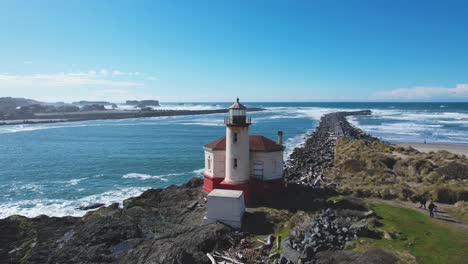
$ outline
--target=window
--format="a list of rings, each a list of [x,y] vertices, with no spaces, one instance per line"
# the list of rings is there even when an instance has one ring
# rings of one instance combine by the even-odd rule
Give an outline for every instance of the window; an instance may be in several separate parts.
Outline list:
[[[276,173],[277,171],[277,161],[275,160],[273,160],[273,165],[272,163],[273,167],[273,173]]]
[[[253,174],[254,178],[262,180],[263,178],[264,170],[263,161],[254,161],[254,172]]]
[[[237,133],[234,133],[234,138],[233,139],[234,143],[236,143],[238,138],[238,137]]]
[[[207,161],[207,170],[211,170],[211,156],[208,156]]]
[[[236,168],[237,168],[237,160],[238,159],[234,158],[234,162],[233,167]]]

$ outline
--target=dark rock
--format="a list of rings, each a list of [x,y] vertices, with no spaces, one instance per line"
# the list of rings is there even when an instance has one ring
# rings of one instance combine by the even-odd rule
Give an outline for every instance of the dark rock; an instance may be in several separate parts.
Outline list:
[[[95,209],[101,207],[105,205],[104,203],[96,203],[86,206],[81,206],[76,209],[83,210],[88,210]]]
[[[106,110],[105,106],[100,104],[91,104],[89,105],[87,104],[82,106],[81,111],[102,111]]]
[[[158,100],[144,100],[140,101],[134,100],[127,100],[126,103],[126,105],[130,105],[141,108],[150,107],[160,106],[160,105]]]

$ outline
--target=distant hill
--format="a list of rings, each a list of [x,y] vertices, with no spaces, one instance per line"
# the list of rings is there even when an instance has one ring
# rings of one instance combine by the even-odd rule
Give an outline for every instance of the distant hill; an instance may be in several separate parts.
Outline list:
[[[0,97],[0,111],[7,112],[5,111],[10,111],[15,109],[18,107],[27,106],[35,104],[42,104],[41,102],[30,99],[22,98],[2,97]]]
[[[157,100],[140,100],[142,101],[134,100],[127,100],[126,103],[126,105],[129,105],[142,108],[144,107],[153,106],[160,106],[159,101]]]
[[[110,105],[112,106],[116,104],[110,102],[104,101],[79,101],[77,102],[72,102],[73,105],[85,106],[86,105]]]

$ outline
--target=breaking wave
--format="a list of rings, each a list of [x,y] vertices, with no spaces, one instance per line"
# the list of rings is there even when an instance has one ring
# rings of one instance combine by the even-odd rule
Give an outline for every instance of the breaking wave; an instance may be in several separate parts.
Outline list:
[[[137,178],[143,180],[152,179],[156,179],[167,182],[168,180],[166,177],[181,175],[183,175],[183,173],[164,174],[162,175],[152,175],[136,173],[128,173],[130,174],[123,175],[122,178],[130,179],[135,178]]]
[[[28,217],[35,217],[44,214],[50,216],[62,217],[63,216],[82,216],[87,212],[76,208],[81,206],[85,206],[97,203],[103,203],[107,206],[113,203],[118,203],[121,205],[123,200],[139,195],[151,187],[132,187],[128,188],[122,188],[98,194],[88,196],[75,200],[53,199],[36,199],[2,203],[0,205],[0,220],[11,215],[22,215]]]

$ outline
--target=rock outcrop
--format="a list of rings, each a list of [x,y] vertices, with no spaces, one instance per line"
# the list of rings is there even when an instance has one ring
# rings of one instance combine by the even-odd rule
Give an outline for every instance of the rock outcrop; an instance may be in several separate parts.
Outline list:
[[[123,208],[116,204],[87,213],[84,217],[79,218],[71,217],[53,217],[41,216],[31,219],[19,216],[13,216],[0,220],[0,259],[6,263],[164,263],[210,263],[205,253],[225,247],[227,236],[232,232],[230,227],[218,223],[203,225],[203,218],[206,210],[204,200],[205,196],[201,191],[202,179],[195,178],[181,186],[172,186],[165,189],[151,189],[146,191],[138,197],[125,200]],[[193,206],[193,201],[198,201],[197,205]]]
[[[302,226],[297,227],[282,243],[281,259],[285,259],[295,263],[300,259],[304,261],[313,259],[318,252],[329,250],[340,250],[344,249],[346,244],[360,236],[364,236],[370,234],[366,220],[363,213],[359,214],[354,213],[352,216],[342,216],[338,211],[328,208],[318,215],[310,222]],[[361,219],[357,219],[356,215],[361,215]]]
[[[160,106],[159,101],[157,100],[143,100],[139,101],[135,100],[127,100],[126,103],[126,105],[131,105],[135,107],[141,108],[148,107],[153,107]]]

